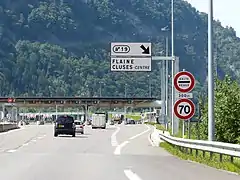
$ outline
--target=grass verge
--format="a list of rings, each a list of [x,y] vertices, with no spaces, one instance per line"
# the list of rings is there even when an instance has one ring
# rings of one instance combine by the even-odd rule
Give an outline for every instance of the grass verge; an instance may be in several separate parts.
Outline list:
[[[160,147],[164,148],[166,150],[170,153],[180,158],[185,160],[189,160],[204,164],[215,168],[233,172],[239,174],[240,174],[240,159],[235,158],[233,164],[230,160],[230,157],[228,156],[223,156],[222,158],[222,162],[220,162],[218,154],[214,154],[211,160],[210,157],[210,153],[205,152],[205,156],[203,156],[203,152],[202,151],[198,151],[198,155],[196,157],[196,150],[192,150],[192,153],[190,153],[190,150],[186,151],[181,150],[177,147],[175,147],[172,145],[166,142],[162,142],[161,144],[160,142]]]
[[[135,114],[126,114],[126,118],[135,120],[138,121],[136,120],[141,120],[141,115]]]

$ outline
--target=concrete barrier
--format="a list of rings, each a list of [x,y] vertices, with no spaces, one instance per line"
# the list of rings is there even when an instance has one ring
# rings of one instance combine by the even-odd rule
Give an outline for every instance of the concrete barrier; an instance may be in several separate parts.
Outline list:
[[[0,132],[4,132],[15,129],[19,128],[18,124],[16,123],[4,123],[0,124]]]
[[[151,135],[151,139],[153,143],[154,146],[160,146],[158,145],[162,142],[165,142],[161,140],[159,136],[159,134],[164,134],[169,135],[171,134],[167,131],[158,130],[155,126],[154,129],[154,130],[152,134]]]

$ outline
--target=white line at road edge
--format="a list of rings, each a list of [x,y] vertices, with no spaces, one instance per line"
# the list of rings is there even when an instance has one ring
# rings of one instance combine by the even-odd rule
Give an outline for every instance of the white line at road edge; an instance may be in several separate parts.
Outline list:
[[[117,146],[114,152],[115,155],[120,155],[121,153],[121,149],[129,143],[129,141],[126,141]]]
[[[148,137],[148,139],[151,144],[151,146],[155,146],[155,145],[151,138],[152,134],[151,132]]]
[[[129,180],[142,180],[138,175],[130,170],[124,170],[125,175],[126,175]]]
[[[118,146],[118,143],[116,137],[117,133],[120,131],[120,127],[117,127],[117,130],[112,134],[111,138],[111,142],[112,146],[115,146],[113,147]]]
[[[1,132],[0,135],[0,136],[3,135],[4,135],[16,132],[20,131],[25,129],[25,127],[19,127],[21,128],[10,130],[5,132]]]
[[[133,136],[130,138],[128,139],[132,140],[148,132],[148,130],[149,132],[151,128],[148,126],[146,126],[148,129],[134,136]]]
[[[6,151],[9,153],[12,153],[18,151],[15,149],[11,150]]]

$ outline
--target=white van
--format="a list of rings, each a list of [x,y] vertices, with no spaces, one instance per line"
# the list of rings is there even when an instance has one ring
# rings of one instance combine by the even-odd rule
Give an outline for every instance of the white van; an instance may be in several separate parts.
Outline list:
[[[101,128],[106,129],[106,114],[104,113],[94,113],[96,114],[92,114],[92,129],[97,128]]]

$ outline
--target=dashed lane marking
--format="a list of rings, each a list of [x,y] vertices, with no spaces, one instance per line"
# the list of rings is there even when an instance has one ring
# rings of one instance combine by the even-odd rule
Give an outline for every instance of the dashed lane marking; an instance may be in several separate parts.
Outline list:
[[[15,149],[11,149],[13,150],[9,150],[6,152],[11,153],[18,151]]]
[[[14,153],[15,152],[22,147],[27,146],[31,143],[29,142],[36,142],[38,138],[39,139],[44,139],[42,138],[46,137],[46,135],[42,135],[44,136],[40,136],[35,139],[31,140],[30,141],[23,144],[14,149],[8,150],[4,152],[10,153]]]
[[[120,155],[121,153],[121,149],[129,143],[129,141],[126,141],[117,146],[114,152],[115,155]]]
[[[21,146],[28,146],[29,144],[30,143],[25,143]]]
[[[128,169],[126,170],[124,170],[124,172],[126,176],[129,180],[142,180],[137,174]]]

